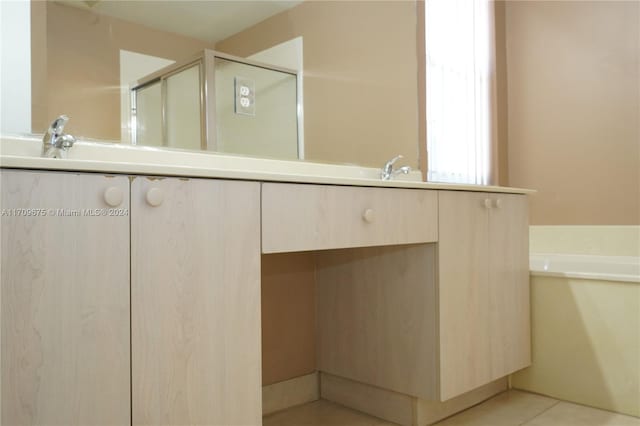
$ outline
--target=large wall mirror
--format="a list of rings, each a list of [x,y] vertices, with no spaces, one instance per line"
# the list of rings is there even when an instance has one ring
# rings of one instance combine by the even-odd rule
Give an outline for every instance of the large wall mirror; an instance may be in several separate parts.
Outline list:
[[[22,110],[33,133],[43,133],[53,117],[65,113],[71,118],[67,130],[78,137],[106,141],[210,150],[249,155],[378,167],[394,155],[403,154],[409,166],[418,167],[418,87],[416,2],[412,0],[359,1],[183,1],[62,0],[58,1],[2,1],[3,51],[11,36],[10,51],[12,64],[17,78],[28,79],[29,106]],[[6,97],[20,84],[4,73],[2,84]],[[19,122],[3,113],[4,123]],[[28,20],[28,30],[14,20]],[[3,125],[4,134],[14,130]],[[19,114],[18,106],[10,113]]]

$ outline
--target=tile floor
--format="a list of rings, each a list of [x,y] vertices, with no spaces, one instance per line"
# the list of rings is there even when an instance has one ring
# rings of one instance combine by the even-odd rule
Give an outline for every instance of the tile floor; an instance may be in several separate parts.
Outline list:
[[[482,403],[438,423],[437,426],[631,426],[640,426],[640,419],[561,401],[539,395],[512,390],[498,395]],[[263,426],[393,426],[394,424],[358,412],[324,400],[320,400],[266,416],[263,420]]]

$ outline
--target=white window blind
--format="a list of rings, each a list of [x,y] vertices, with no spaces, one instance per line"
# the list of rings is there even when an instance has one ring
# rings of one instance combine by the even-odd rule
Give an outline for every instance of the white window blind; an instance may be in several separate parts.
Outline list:
[[[428,181],[479,184],[490,183],[492,134],[492,80],[495,69],[493,30],[493,4],[487,0],[426,0],[425,5],[427,148],[428,154]]]

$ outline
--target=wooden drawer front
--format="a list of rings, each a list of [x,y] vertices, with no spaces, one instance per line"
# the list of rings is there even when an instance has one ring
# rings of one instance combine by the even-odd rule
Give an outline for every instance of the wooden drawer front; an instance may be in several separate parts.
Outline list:
[[[437,241],[437,191],[412,189],[351,187],[304,184],[265,183],[262,187],[262,253],[270,253],[387,245],[432,242]]]

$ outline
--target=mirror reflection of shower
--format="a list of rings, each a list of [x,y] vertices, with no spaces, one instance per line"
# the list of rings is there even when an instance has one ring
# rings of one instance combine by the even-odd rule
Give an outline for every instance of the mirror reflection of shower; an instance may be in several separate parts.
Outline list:
[[[128,129],[123,124],[123,140],[129,140],[132,144],[198,150],[205,150],[245,155],[286,159],[304,159],[302,112],[301,58],[302,38],[297,38],[258,53],[248,58],[240,58],[206,49],[195,57],[163,67],[140,78],[130,85],[122,101],[130,115],[123,123],[129,122]]]

